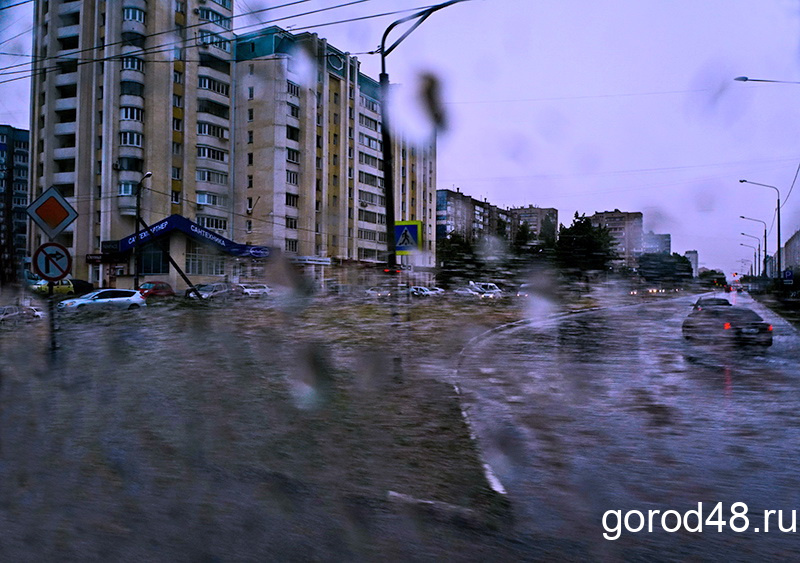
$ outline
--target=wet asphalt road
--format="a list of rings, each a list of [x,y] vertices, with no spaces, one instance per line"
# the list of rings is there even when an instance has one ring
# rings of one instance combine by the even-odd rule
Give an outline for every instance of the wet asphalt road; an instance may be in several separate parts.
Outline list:
[[[794,557],[800,545],[800,533],[778,532],[777,514],[771,517],[769,534],[764,534],[763,510],[783,510],[784,528],[791,524],[793,510],[800,510],[800,335],[791,325],[744,294],[729,295],[736,304],[751,307],[775,327],[772,348],[728,350],[689,345],[682,340],[680,327],[697,295],[651,301],[636,305],[612,307],[520,324],[478,338],[463,351],[456,379],[485,457],[508,492],[520,532],[586,542],[591,553],[600,558],[719,559],[751,560],[756,557]],[[722,503],[723,532],[704,524],[702,532],[664,532],[656,513],[653,533],[622,531],[616,542],[603,539],[604,531],[615,536],[616,516],[609,516],[603,527],[605,511],[656,510],[696,511],[701,501],[705,521],[718,502]],[[737,534],[729,527],[732,503],[747,503],[748,530]],[[639,517],[631,516],[630,527],[637,527]]]

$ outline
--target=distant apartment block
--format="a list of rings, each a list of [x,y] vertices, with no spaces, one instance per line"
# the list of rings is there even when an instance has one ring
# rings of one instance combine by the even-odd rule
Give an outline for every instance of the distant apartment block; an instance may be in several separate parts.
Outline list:
[[[141,190],[141,217],[150,226],[172,217],[158,236],[162,239],[143,248],[143,274],[184,285],[161,247],[165,241],[171,257],[196,281],[212,281],[224,277],[248,279],[263,272],[263,248],[291,259],[319,278],[329,274],[331,265],[377,265],[386,258],[386,217],[381,136],[382,102],[377,82],[361,73],[359,60],[312,33],[293,34],[273,25],[238,37],[232,32],[234,9],[232,1],[167,2],[76,0],[68,2],[36,2],[35,15],[30,191],[33,198],[55,185],[79,213],[78,220],[57,238],[74,256],[73,275],[101,285],[130,286],[134,262],[128,241],[136,229],[137,192]],[[422,221],[423,253],[415,264],[430,267],[435,263],[434,197],[436,178],[436,146],[433,138],[421,146],[406,144],[400,137],[394,148],[395,219]],[[44,240],[36,231],[28,242],[29,252]]]
[[[9,279],[13,279],[18,275],[26,257],[27,209],[28,202],[29,140],[29,132],[6,125],[0,125],[0,249],[4,266],[4,272],[8,268]]]
[[[671,234],[656,234],[651,231],[643,234],[643,252],[646,253],[671,254]]]
[[[481,201],[463,193],[459,190],[439,189],[437,193],[437,205],[436,209],[437,223],[437,239],[445,239],[455,233],[459,234],[472,241],[477,241],[489,236],[498,237],[510,241],[515,228],[513,215],[507,210],[502,209],[485,201]]]
[[[689,250],[684,253],[684,255],[689,261],[691,265],[692,269],[693,277],[697,278],[699,274],[699,256],[698,251],[694,250]]]
[[[624,212],[617,209],[613,211],[597,212],[589,218],[593,226],[602,226],[607,228],[616,242],[615,249],[619,256],[615,264],[619,267],[638,268],[638,257],[644,252],[643,233],[643,216],[641,212]]]
[[[526,223],[532,235],[539,239],[549,239],[555,241],[558,229],[558,211],[553,208],[543,208],[532,205],[525,207],[512,208],[508,211],[517,219],[516,224]]]

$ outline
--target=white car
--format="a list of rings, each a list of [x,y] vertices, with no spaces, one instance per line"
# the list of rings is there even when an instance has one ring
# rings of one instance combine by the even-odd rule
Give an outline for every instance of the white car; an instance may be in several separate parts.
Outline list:
[[[445,290],[441,288],[437,287],[427,287],[428,291],[432,294],[430,295],[437,296],[445,294]]]
[[[432,295],[428,288],[423,286],[411,286],[408,291],[412,296],[421,297],[427,297]]]
[[[111,309],[136,309],[146,306],[146,300],[138,290],[126,289],[102,289],[84,295],[78,298],[71,298],[60,302],[57,307],[59,311],[75,311]]]
[[[458,296],[479,297],[481,296],[481,293],[475,289],[471,287],[462,287],[454,290],[453,293]]]
[[[265,284],[243,283],[241,286],[245,296],[256,297],[263,297],[269,295],[271,292],[271,288]]]

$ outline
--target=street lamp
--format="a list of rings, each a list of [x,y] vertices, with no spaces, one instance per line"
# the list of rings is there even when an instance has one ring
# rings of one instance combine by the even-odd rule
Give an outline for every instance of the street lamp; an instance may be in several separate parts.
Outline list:
[[[767,226],[766,222],[761,220],[744,216],[740,216],[741,219],[762,223],[764,227],[764,253],[763,272],[763,276],[766,277],[767,275],[767,257],[768,253],[767,246]]]
[[[753,273],[752,268],[754,268],[758,263],[758,258],[756,254],[757,250],[758,249],[754,246],[742,243],[740,243],[740,246],[749,247],[747,248],[752,248],[754,252],[754,261],[751,267],[751,274]]]
[[[758,79],[750,78],[745,76],[742,76],[734,78],[735,81],[748,82],[762,82],[773,83],[796,84],[800,84],[800,82],[794,81],[773,80],[765,79]]]
[[[751,238],[755,239],[758,247],[757,251],[756,262],[754,266],[754,267],[758,267],[759,262],[760,264],[761,250],[761,245],[760,238],[753,235],[752,235],[742,232],[741,235]]]
[[[394,191],[393,154],[392,139],[390,129],[388,102],[390,85],[385,62],[386,57],[407,37],[433,13],[449,6],[467,0],[451,0],[435,5],[398,20],[389,25],[382,36],[379,52],[381,56],[381,72],[379,78],[383,106],[382,121],[382,145],[384,185],[386,212],[387,246],[387,267],[389,272],[394,272],[396,268],[396,245],[394,229],[395,225]],[[391,45],[387,49],[386,44],[387,36],[398,25],[413,20],[418,20]]]
[[[152,172],[148,171],[143,176],[138,183],[136,187],[136,213],[135,228],[134,232],[136,239],[134,251],[135,256],[134,275],[134,289],[139,290],[139,282],[141,263],[141,252],[139,232],[139,225],[141,221],[141,200],[144,180],[152,176]]]
[[[780,191],[777,187],[770,185],[753,182],[740,178],[739,183],[747,183],[773,189],[777,192],[777,245],[776,256],[778,277],[782,276],[781,251],[781,217],[780,212],[781,208],[780,199]]]

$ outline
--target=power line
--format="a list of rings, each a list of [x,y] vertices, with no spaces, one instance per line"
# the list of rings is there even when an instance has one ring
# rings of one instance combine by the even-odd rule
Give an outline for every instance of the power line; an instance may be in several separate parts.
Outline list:
[[[0,7],[0,11],[1,11],[27,4],[34,1],[35,0],[23,0],[23,1],[13,4],[6,6]]]

